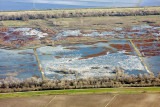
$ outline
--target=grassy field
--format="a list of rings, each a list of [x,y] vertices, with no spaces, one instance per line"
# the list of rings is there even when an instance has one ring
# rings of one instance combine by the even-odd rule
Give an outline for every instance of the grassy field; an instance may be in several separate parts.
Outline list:
[[[137,87],[133,88],[110,88],[94,89],[83,89],[67,90],[56,90],[42,91],[26,92],[10,93],[1,93],[0,95],[0,99],[12,98],[19,97],[31,97],[45,95],[49,95],[64,94],[131,94],[146,93],[160,93],[160,87]]]
[[[19,20],[12,21],[14,20],[8,21],[1,21],[1,22],[3,26],[11,27],[45,27],[58,28],[75,29],[96,29],[109,28],[122,26],[121,27],[129,26],[154,24],[160,24],[160,20],[159,19],[160,15],[151,15],[149,16],[113,16],[95,17],[84,17],[66,18],[55,18],[43,20],[41,19],[32,20],[24,21],[17,21]]]
[[[77,29],[97,29],[113,27],[117,27],[122,26],[120,27],[127,26],[141,25],[148,24],[160,24],[160,20],[159,19],[160,15],[146,15],[148,16],[142,15],[144,14],[138,16],[133,14],[137,12],[143,13],[147,13],[159,12],[160,8],[160,7],[129,7],[127,8],[103,8],[83,9],[66,9],[42,10],[22,11],[12,11],[0,12],[0,16],[3,17],[21,17],[22,15],[35,16],[40,14],[48,16],[53,15],[57,16],[57,18],[41,18],[39,19],[38,17],[34,19],[35,18],[21,21],[23,20],[10,20],[0,21],[0,26],[5,26],[28,27],[51,27],[58,28]],[[106,15],[105,16],[101,15],[98,17],[96,17],[100,15],[95,15],[94,17],[94,13],[96,14],[101,13],[99,14],[105,13],[105,12],[109,14],[116,13],[122,13],[127,12],[125,13],[129,15],[124,16],[122,15],[118,16]],[[78,14],[77,13],[81,15],[82,13],[82,16],[76,16],[76,15],[72,17],[66,15],[74,14]],[[128,14],[133,13],[130,15]]]
[[[89,17],[73,18],[66,18],[50,19],[47,21],[52,22],[52,26],[54,26],[60,28],[60,27],[63,28],[80,29],[98,29],[117,27],[121,26],[122,27],[129,26],[142,25],[154,23],[155,24],[160,24],[159,15],[155,16],[152,15],[148,16],[113,16],[97,17]],[[148,23],[144,22],[146,21],[150,22]]]
[[[117,8],[119,7],[114,7],[112,8],[92,8],[76,9],[61,9],[45,10],[34,10],[24,11],[26,10],[18,11],[8,11],[0,12],[0,15],[16,15],[27,14],[25,13],[30,14],[40,14],[38,13],[44,14],[42,13],[47,14],[52,14],[61,13],[63,12],[68,13],[73,12],[71,13],[78,12],[104,12],[102,11],[109,12],[125,12],[140,11],[138,10],[145,11],[155,11],[160,10],[160,7],[125,7],[121,8],[123,7]]]

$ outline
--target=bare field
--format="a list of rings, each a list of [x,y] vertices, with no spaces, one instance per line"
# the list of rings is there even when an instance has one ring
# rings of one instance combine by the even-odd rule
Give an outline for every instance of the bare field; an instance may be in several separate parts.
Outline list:
[[[158,94],[123,94],[119,95],[109,94],[101,94],[97,95],[63,95],[45,96],[36,97],[24,98],[4,99],[1,99],[0,102],[0,107],[39,107],[158,107],[158,105],[160,105],[159,99],[160,101],[160,95]]]
[[[22,98],[8,99],[6,100],[2,99],[4,100],[0,100],[0,107],[45,107],[43,106],[47,105],[47,103],[51,100],[53,100],[51,99],[55,96],[44,96],[42,97],[36,97]]]
[[[113,103],[110,103],[110,105],[106,107],[158,107],[160,104],[159,99],[160,101],[160,95],[158,94],[136,94],[134,95],[119,95],[115,98],[116,99],[111,102]]]
[[[106,105],[114,95],[59,95],[61,96],[56,96],[54,100],[50,104],[49,103],[47,107],[54,107],[52,106],[57,107],[104,107],[105,103]]]

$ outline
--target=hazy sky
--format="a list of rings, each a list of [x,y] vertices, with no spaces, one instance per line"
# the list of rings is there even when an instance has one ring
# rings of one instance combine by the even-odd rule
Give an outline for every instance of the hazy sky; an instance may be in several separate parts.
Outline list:
[[[0,0],[1,1],[5,1],[20,2],[26,2],[33,3],[31,2],[39,3],[52,4],[56,4],[69,5],[73,5],[77,6],[75,5],[88,6],[106,6],[111,5],[115,4],[113,5],[132,6],[133,4],[133,6],[141,0]],[[160,0],[142,0],[140,4],[139,5],[139,6],[143,5],[142,6],[144,5],[149,6],[153,5],[151,6],[156,5],[154,6],[160,5]]]
[[[160,6],[160,0],[144,0],[138,5],[141,6]]]
[[[0,11],[13,10],[29,10],[34,8],[39,9],[54,9],[71,8],[84,8],[101,7],[132,7],[136,6],[136,4],[141,0],[0,0]],[[160,0],[143,0],[137,5],[140,6],[160,6]],[[32,3],[34,2],[35,4]]]
[[[141,0],[0,0],[1,1],[5,1],[20,2],[33,2],[33,1],[37,3],[43,3],[58,4],[63,4],[70,5],[68,4],[73,5],[78,5],[78,4],[80,5],[88,3],[92,4],[103,3],[108,3],[112,2],[117,3],[129,3],[127,4],[133,3],[137,3]],[[160,0],[142,0],[140,4],[147,4],[145,3],[149,4],[153,4],[153,2],[156,6],[156,4],[160,5]]]
[[[52,4],[56,4],[71,5],[77,5],[92,6],[102,6],[100,5],[104,6],[112,3],[113,5],[113,3],[116,4],[123,4],[128,5],[126,4],[132,5],[138,2],[140,0],[129,0],[131,1],[127,0],[9,0],[7,1],[20,2],[30,2],[41,3]]]
[[[95,2],[123,2],[127,3],[132,2],[132,3],[136,3],[140,0],[129,0],[131,1],[127,0],[0,0],[1,1],[20,1],[21,2],[26,1],[24,2],[28,1],[31,2],[29,1],[43,2],[47,2],[45,1],[50,2],[56,2],[54,1],[58,2],[59,1],[64,2],[67,1],[65,2],[70,1],[74,1],[72,2],[77,1],[83,1],[83,2],[87,1],[88,3],[88,1]],[[148,1],[149,1],[150,0],[148,0]]]

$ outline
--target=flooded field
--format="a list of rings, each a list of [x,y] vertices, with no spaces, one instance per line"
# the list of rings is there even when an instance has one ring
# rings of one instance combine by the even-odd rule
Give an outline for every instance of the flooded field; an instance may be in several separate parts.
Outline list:
[[[160,28],[159,26],[151,25],[144,25],[142,26],[128,27],[108,29],[104,29],[90,30],[61,30],[61,32],[56,35],[56,38],[63,38],[71,36],[75,36],[82,37],[80,36],[89,37],[104,37],[112,39],[116,38],[119,39],[127,38],[130,39],[134,39],[149,38],[153,38],[153,37],[155,38],[160,37]]]
[[[82,40],[87,41],[93,39],[97,41],[97,40],[102,39],[100,40],[107,39],[105,40],[112,39],[132,39],[159,38],[160,36],[160,29],[159,25],[142,25],[144,26],[125,27],[119,28],[105,29],[85,30],[71,30],[55,29],[51,29],[41,30],[38,28],[19,28],[15,27],[9,28],[8,27],[0,28],[0,47],[7,48],[13,48],[11,49],[18,48],[29,48],[44,45],[53,45],[54,43],[58,43],[59,45],[59,41],[65,42],[78,41]]]
[[[0,79],[3,79],[7,77],[15,77],[19,79],[26,79],[30,77],[34,77],[41,78],[41,74],[39,70],[33,50],[30,49],[26,50],[10,50],[0,49]]]
[[[160,42],[158,38],[158,40],[156,39],[152,39],[148,40],[134,40],[134,42],[138,48],[143,57],[143,58],[145,62],[148,66],[152,73],[153,72],[155,74],[157,74],[159,72],[160,68]]]
[[[0,28],[0,47],[1,45],[0,54],[0,78],[2,79],[10,76],[24,79],[32,77],[42,78],[41,72],[43,72],[44,76],[50,79],[69,79],[95,77],[99,78],[100,77],[114,76],[116,74],[115,69],[119,68],[130,75],[132,74],[137,75],[140,73],[149,73],[148,70],[156,75],[160,68],[160,43],[159,39],[160,35],[160,25],[145,25],[143,26],[138,26],[118,28],[106,29],[84,30],[78,30],[72,29],[68,30],[62,29],[47,29],[46,31],[42,31],[37,28]],[[37,54],[33,53],[35,49]],[[22,49],[24,50],[14,50],[15,49]],[[42,71],[41,71],[39,67],[42,67]],[[39,59],[40,64],[37,63]],[[33,47],[37,45],[39,47]],[[30,47],[32,49],[26,49]],[[135,51],[137,47],[138,51]],[[6,50],[11,48],[12,50]],[[38,59],[36,59],[36,54]],[[24,49],[21,47],[25,47]],[[43,44],[43,46],[40,45]]]
[[[45,37],[49,35],[46,33],[40,32],[39,29],[31,28],[6,28],[8,27],[4,28],[6,27],[0,29],[0,46],[14,48],[26,47],[30,47],[34,46],[39,45],[41,44],[41,40],[40,39]]]
[[[72,79],[76,78],[76,74],[78,74],[79,78],[97,77],[101,77],[114,74],[114,68],[119,67],[130,74],[147,73],[144,67],[129,41],[123,40],[118,40],[116,41],[105,41],[93,43],[79,44],[72,44],[60,45],[56,47],[42,47],[37,49],[38,54],[45,76],[51,79],[64,79],[62,78]]]

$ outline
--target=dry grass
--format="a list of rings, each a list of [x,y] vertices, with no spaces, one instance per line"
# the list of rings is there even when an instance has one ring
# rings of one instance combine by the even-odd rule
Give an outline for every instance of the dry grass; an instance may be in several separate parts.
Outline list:
[[[149,14],[152,14],[152,12],[160,12],[160,7],[136,7],[136,8],[131,7],[129,8],[106,8],[86,9],[69,9],[51,10],[23,11],[2,12],[0,12],[0,16],[11,18],[11,19],[6,19],[6,21],[0,21],[1,25],[8,26],[15,26],[22,27],[26,26],[45,27],[56,27],[60,28],[83,29],[94,29],[103,28],[125,26],[140,25],[147,24],[146,22],[148,21],[153,22],[156,24],[160,24],[159,15],[145,16],[144,17],[142,13],[142,16],[108,16],[103,16],[103,13],[105,13],[113,15],[112,13],[116,13],[115,15],[117,14],[126,12],[126,14],[134,15],[134,13],[138,12],[139,15],[141,15],[141,13],[149,12]],[[35,18],[30,18],[25,21],[19,21],[23,19],[16,19],[12,18],[13,16],[18,18],[22,18],[24,16],[34,16],[35,14]],[[58,18],[54,18],[48,17],[50,18],[44,18],[43,15],[47,17],[48,16],[53,16]],[[95,17],[98,16],[99,12],[100,13],[100,17]],[[43,17],[39,16],[36,16],[40,14]],[[73,17],[71,18],[65,18],[67,17]],[[16,20],[14,21],[9,21],[11,20]],[[74,14],[73,16],[70,14]],[[91,17],[88,16],[93,16]]]
[[[21,27],[25,26],[29,26],[30,24],[29,25],[28,21],[20,21],[14,20],[16,21],[1,21],[4,26],[21,26]]]
[[[0,19],[1,21],[6,20],[21,20],[25,21],[31,19],[39,19],[56,18],[64,18],[81,17],[90,17],[113,16],[133,16],[154,15],[160,15],[160,7],[145,7],[135,8],[131,7],[133,8],[106,8],[84,9],[70,9],[52,10],[48,10],[30,11],[20,11],[4,12],[0,12]]]
[[[160,15],[152,15],[148,16],[114,16],[96,17],[84,17],[66,18],[60,18],[54,19],[56,18],[50,19],[48,19],[44,20],[40,19],[24,21],[16,21],[18,20],[12,21],[1,21],[1,23],[5,26],[15,26],[22,27],[26,26],[41,27],[50,27],[59,28],[76,29],[96,29],[109,28],[122,26],[120,27],[130,26],[139,25],[150,24],[143,21],[148,21],[155,22],[154,24],[160,25],[160,21],[159,19]]]
[[[1,12],[0,15],[15,15],[30,14],[50,14],[63,13],[61,12],[67,13],[74,12],[72,13],[77,12],[105,12],[103,11],[108,12],[126,12],[141,11],[156,11],[160,10],[160,7],[130,7],[126,8],[100,8],[84,9],[63,9],[47,10],[39,10],[35,11],[37,10],[29,11],[21,11],[5,12]]]

